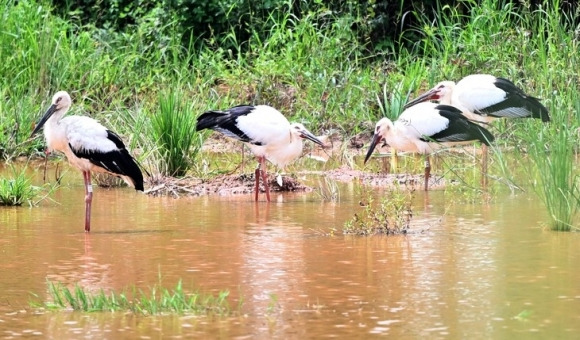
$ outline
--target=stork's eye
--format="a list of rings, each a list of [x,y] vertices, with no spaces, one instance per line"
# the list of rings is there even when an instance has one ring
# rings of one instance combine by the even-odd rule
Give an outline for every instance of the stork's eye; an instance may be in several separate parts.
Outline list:
[[[56,100],[56,103],[59,103],[62,99],[62,97],[58,97]]]
[[[446,86],[443,85],[439,85],[437,89],[442,89]]]

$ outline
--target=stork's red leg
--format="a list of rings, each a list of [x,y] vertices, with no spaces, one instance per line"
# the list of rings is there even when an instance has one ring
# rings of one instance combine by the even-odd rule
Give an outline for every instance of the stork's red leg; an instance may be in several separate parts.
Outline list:
[[[91,176],[90,171],[83,171],[83,174],[85,186],[85,232],[90,232],[91,205],[92,201],[93,190],[91,182]]]
[[[255,201],[258,201],[259,189],[259,185],[261,166],[261,161],[260,157],[258,158],[260,162],[258,166],[255,171]]]
[[[429,157],[428,155],[425,155],[425,170],[424,179],[425,183],[424,188],[425,191],[428,191],[428,184],[430,176],[430,171],[431,169]]]
[[[262,157],[261,162],[262,179],[265,187],[266,197],[268,202],[270,202],[270,194],[269,189],[268,178],[266,170],[266,163],[265,157]]]

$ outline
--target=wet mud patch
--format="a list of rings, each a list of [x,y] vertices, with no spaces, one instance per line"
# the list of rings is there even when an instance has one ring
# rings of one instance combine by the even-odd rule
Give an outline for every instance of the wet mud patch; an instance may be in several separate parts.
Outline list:
[[[153,179],[150,183],[151,188],[145,191],[145,193],[154,196],[164,195],[173,196],[177,198],[183,196],[219,195],[224,196],[240,194],[248,194],[254,192],[255,180],[254,174],[238,174],[236,175],[221,175],[210,179],[188,178],[179,178],[165,177]],[[282,175],[282,185],[278,184],[277,177],[273,175],[269,175],[268,181],[271,192],[309,192],[314,189],[301,183],[291,176],[286,176]],[[264,193],[264,185],[260,180],[260,193]]]

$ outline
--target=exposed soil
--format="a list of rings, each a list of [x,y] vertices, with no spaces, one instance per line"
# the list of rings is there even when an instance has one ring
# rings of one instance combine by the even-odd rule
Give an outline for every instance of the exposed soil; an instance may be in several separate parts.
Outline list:
[[[149,180],[149,188],[145,192],[151,195],[169,195],[175,197],[191,195],[225,195],[248,194],[254,192],[255,178],[253,173],[241,174],[222,175],[208,179],[203,179],[188,177],[179,179],[170,177],[156,177]],[[325,176],[330,179],[343,182],[359,181],[363,184],[378,187],[405,187],[409,189],[421,189],[425,186],[423,174],[399,174],[371,173],[352,169],[347,166],[342,166],[336,169],[325,171],[308,171],[300,172],[301,175]],[[305,156],[324,161],[334,158],[360,156],[367,151],[362,147],[368,145],[371,135],[358,135],[344,142],[337,136],[325,136],[320,138],[326,143],[325,149],[305,143]],[[218,134],[212,134],[204,144],[203,151],[210,153],[239,152],[241,148],[241,144]],[[296,178],[289,176],[282,176],[282,187],[278,184],[275,174],[269,173],[270,192],[294,191],[308,192],[314,189],[299,182]],[[435,189],[444,187],[446,183],[444,178],[432,174],[430,180],[429,187]],[[377,152],[384,153],[389,151],[388,147],[378,147]],[[264,185],[260,180],[260,193],[264,192]]]
[[[151,187],[144,192],[153,196],[164,195],[170,195],[177,198],[183,195],[196,195],[194,196],[215,194],[224,196],[228,195],[243,194],[248,194],[254,192],[255,180],[254,174],[248,175],[243,174],[239,175],[221,175],[210,179],[186,178],[177,179],[170,177],[157,178],[151,181]],[[282,176],[282,185],[279,185],[276,176],[269,176],[268,181],[271,192],[279,192],[283,191],[292,192],[299,191],[303,192],[312,191],[312,188],[301,184],[296,179],[289,176]],[[262,181],[260,181],[260,192],[264,193],[264,187]]]

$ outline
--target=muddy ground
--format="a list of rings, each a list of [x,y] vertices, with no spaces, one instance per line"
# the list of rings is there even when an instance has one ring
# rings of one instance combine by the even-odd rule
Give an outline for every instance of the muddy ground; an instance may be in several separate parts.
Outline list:
[[[279,184],[275,171],[275,167],[268,163],[269,174],[268,178],[271,192],[294,191],[303,192],[312,191],[314,188],[302,184],[296,176],[303,178],[306,175],[323,176],[331,180],[343,182],[358,181],[363,184],[378,187],[387,187],[404,186],[409,188],[420,189],[424,188],[424,174],[390,174],[383,172],[372,173],[353,169],[348,166],[343,165],[331,170],[319,171],[302,171],[292,176],[282,175],[282,185]],[[204,179],[191,177],[179,178],[155,176],[149,180],[146,193],[152,195],[169,195],[175,197],[191,195],[222,195],[249,194],[254,192],[255,178],[253,170],[248,169],[243,173],[236,173]],[[336,137],[322,136],[321,140],[326,144],[324,149],[310,143],[305,143],[304,157],[309,157],[324,162],[334,159],[361,157],[365,156],[371,136],[366,134],[356,136],[345,142]],[[217,134],[212,134],[205,143],[202,151],[210,153],[237,152],[241,150],[240,143]],[[444,187],[445,181],[442,177],[431,175],[429,187],[434,189]],[[389,146],[378,146],[375,153],[390,153]],[[260,180],[260,191],[264,193],[264,185]]]

